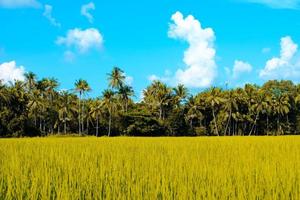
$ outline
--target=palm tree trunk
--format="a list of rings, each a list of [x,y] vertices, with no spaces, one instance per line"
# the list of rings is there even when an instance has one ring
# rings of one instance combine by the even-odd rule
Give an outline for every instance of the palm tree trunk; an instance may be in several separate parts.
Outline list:
[[[215,130],[217,134],[218,137],[219,135],[219,133],[217,125],[215,113],[214,108],[212,108],[212,112],[214,120],[215,128]]]
[[[159,119],[162,119],[162,106],[160,106],[159,109]]]
[[[111,113],[110,111],[109,116],[109,126],[108,133],[108,137],[110,137],[111,131],[111,123],[112,119],[110,118],[112,118]]]
[[[81,117],[80,113],[81,107],[81,94],[80,92],[80,96],[78,100],[79,104],[78,113],[78,132],[80,136],[81,133]]]
[[[227,131],[229,124],[231,120],[231,117],[232,111],[230,108],[229,117],[229,118],[227,122],[224,134],[225,137],[227,135]]]
[[[97,115],[96,119],[97,117],[96,122],[96,137],[98,137],[99,125],[99,117],[97,113]]]
[[[277,137],[279,134],[279,130],[281,129],[280,124],[280,114],[278,114],[277,121]]]
[[[258,121],[259,113],[260,112],[258,112],[255,118],[254,124],[253,125],[250,131],[249,136],[251,136],[256,125],[257,119]]]
[[[267,113],[267,136],[269,133],[269,117]]]
[[[84,127],[84,101],[82,101],[82,105],[81,116],[82,119],[81,120],[82,126],[81,124],[82,129],[82,133],[83,133],[85,132]]]
[[[67,130],[66,123],[66,118],[64,121],[64,134],[66,134],[66,128]]]

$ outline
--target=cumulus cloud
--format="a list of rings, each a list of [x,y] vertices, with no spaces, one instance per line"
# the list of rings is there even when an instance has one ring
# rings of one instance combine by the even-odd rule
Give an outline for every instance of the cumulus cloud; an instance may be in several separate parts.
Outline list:
[[[94,18],[93,17],[90,12],[91,10],[95,10],[95,4],[92,2],[89,3],[84,5],[82,5],[81,10],[81,15],[85,16],[91,24],[92,23],[93,23]]]
[[[281,9],[298,9],[300,4],[300,0],[243,0],[241,1],[252,3],[262,4],[272,8]]]
[[[186,65],[186,69],[179,69],[175,74],[175,82],[184,84],[188,87],[196,88],[200,88],[209,87],[213,82],[215,78],[217,73],[216,68],[215,58],[216,50],[214,49],[214,45],[215,35],[213,29],[209,28],[202,28],[201,23],[191,15],[184,18],[181,12],[177,12],[172,15],[172,19],[173,23],[170,24],[168,34],[170,38],[186,41],[189,45],[188,49],[184,52],[184,56],[183,60]]]
[[[260,77],[264,79],[290,79],[295,81],[299,81],[300,75],[300,62],[299,56],[297,56],[298,45],[294,42],[290,36],[286,36],[286,37],[281,38],[281,48],[280,55],[279,57],[275,57],[267,61],[265,67],[260,72]]]
[[[233,70],[233,78],[238,78],[239,75],[244,73],[248,73],[252,71],[252,66],[248,63],[243,61],[237,60],[235,60]]]
[[[55,18],[52,16],[52,12],[53,8],[51,5],[45,5],[44,7],[44,11],[43,16],[47,18],[50,22],[52,25],[59,27],[61,26],[61,24],[57,22]]]
[[[80,53],[84,53],[91,49],[96,48],[96,49],[101,47],[103,43],[103,37],[102,35],[97,29],[93,28],[82,30],[78,28],[76,28],[68,31],[66,36],[64,37],[58,37],[57,41],[55,42],[59,45],[65,45],[69,48],[73,48],[77,49]]]
[[[14,82],[18,80],[23,81],[25,80],[24,74],[25,72],[25,68],[22,66],[17,66],[15,61],[10,61],[12,62],[7,62],[0,64],[0,80],[4,83],[6,84],[10,82]]]
[[[17,8],[28,7],[37,8],[41,6],[41,5],[38,1],[34,0],[0,0],[0,7],[11,8]]]

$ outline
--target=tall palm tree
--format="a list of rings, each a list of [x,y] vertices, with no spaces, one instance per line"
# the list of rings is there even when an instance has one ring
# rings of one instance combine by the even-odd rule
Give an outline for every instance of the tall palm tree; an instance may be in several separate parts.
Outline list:
[[[220,136],[218,129],[218,127],[216,117],[216,111],[220,104],[224,102],[224,100],[221,96],[221,89],[219,88],[213,88],[209,90],[208,95],[206,101],[210,106],[212,113],[213,117],[214,125],[215,134],[219,136]]]
[[[127,85],[125,85],[121,87],[118,92],[120,96],[120,98],[123,104],[123,112],[124,110],[127,114],[128,108],[128,104],[130,97],[134,95],[134,92],[132,87]]]
[[[230,126],[232,117],[232,114],[234,110],[238,110],[237,98],[234,90],[231,90],[225,93],[225,100],[223,105],[225,112],[227,112],[228,119],[227,120],[226,126],[224,132],[225,137],[227,134],[228,126],[230,130]]]
[[[196,101],[195,97],[191,96],[192,97],[189,97],[186,107],[187,108],[187,112],[185,116],[186,121],[189,122],[190,127],[193,128],[193,125],[195,120],[199,120],[200,124],[201,127],[202,125],[202,121],[204,118],[204,116],[200,109],[199,110],[198,105]]]
[[[84,104],[81,105],[82,98],[87,92],[91,91],[91,89],[87,81],[82,79],[80,79],[75,82],[75,92],[76,90],[79,94],[78,105],[78,130],[80,135],[82,131],[83,133],[84,127],[84,122],[83,118]]]
[[[104,91],[102,95],[103,95],[103,103],[106,108],[107,108],[109,116],[108,132],[108,136],[112,135],[111,134],[111,130],[112,118],[114,107],[115,95],[114,91],[113,91],[109,89],[108,89]]]
[[[289,113],[290,109],[289,96],[287,94],[283,94],[279,96],[278,95],[276,102],[274,110],[277,115],[277,134],[280,134],[282,131],[282,127],[280,123],[280,118],[287,115]]]
[[[165,113],[165,107],[167,107],[171,101],[172,99],[172,92],[171,88],[167,87],[167,85],[161,82],[156,80],[144,91],[144,101],[148,104],[156,109],[158,109],[159,113],[159,119],[164,119]]]
[[[54,111],[54,99],[57,94],[56,90],[59,85],[58,80],[54,78],[48,78],[44,79],[46,89],[46,93],[50,102],[50,106],[51,112]],[[56,120],[53,115],[51,115],[49,116],[50,120],[50,130],[52,134],[53,134],[55,122],[54,121]]]
[[[100,136],[99,135],[99,118],[102,114],[102,109],[103,103],[100,99],[96,99],[96,100],[92,102],[90,113],[91,117],[96,120],[96,137]]]
[[[124,72],[118,67],[114,67],[112,70],[112,72],[108,74],[109,86],[114,89],[118,89],[122,88],[125,82],[125,77],[126,79]]]
[[[41,115],[41,113],[43,106],[43,102],[44,104],[42,97],[41,99],[40,91],[36,89],[32,91],[32,95],[28,103],[29,115],[32,115],[34,119],[34,123],[36,128],[37,126],[37,120],[39,115]]]
[[[25,84],[27,88],[28,91],[32,91],[36,86],[37,82],[36,84],[36,80],[37,76],[32,72],[27,72],[29,73],[25,73]]]
[[[255,94],[256,95],[251,97],[253,98],[249,99],[249,109],[250,113],[253,113],[255,117],[253,123],[251,130],[250,128],[249,136],[251,136],[257,124],[257,122],[261,113],[262,113],[267,106],[268,103],[266,97],[265,93],[261,89],[257,89],[255,93]]]
[[[178,106],[187,98],[188,94],[188,90],[183,84],[179,84],[177,87],[173,88],[173,90],[175,94],[175,100],[178,105]]]
[[[75,98],[72,94],[67,91],[64,91],[60,92],[60,97],[59,102],[60,102],[58,107],[59,119],[62,123],[63,121],[64,130],[64,134],[68,133],[67,132],[67,122],[71,121],[76,111],[76,102]]]

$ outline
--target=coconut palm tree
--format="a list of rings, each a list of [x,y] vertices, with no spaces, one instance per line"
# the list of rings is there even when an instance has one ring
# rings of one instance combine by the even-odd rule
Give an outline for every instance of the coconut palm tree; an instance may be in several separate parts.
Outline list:
[[[114,89],[119,89],[124,86],[126,76],[125,78],[125,76],[124,72],[118,67],[114,67],[112,70],[112,72],[108,74],[109,86]]]
[[[221,134],[219,134],[217,122],[216,117],[216,112],[218,108],[224,101],[224,100],[221,95],[221,89],[219,88],[214,88],[216,87],[212,88],[208,91],[208,95],[206,101],[210,107],[212,112],[213,118],[214,128],[215,134],[219,136]]]
[[[276,100],[276,103],[274,109],[275,113],[277,116],[277,134],[279,134],[283,132],[282,127],[280,122],[280,118],[285,116],[289,113],[290,109],[289,96],[287,94],[283,94],[279,96],[278,96]]]
[[[81,105],[82,99],[82,98],[87,92],[91,91],[91,89],[87,81],[82,79],[80,79],[75,82],[75,91],[79,93],[78,106],[78,130],[80,135],[83,132],[84,128],[83,111],[84,113],[84,104]]]
[[[93,101],[91,105],[91,109],[89,114],[90,114],[92,118],[96,120],[96,137],[100,136],[99,135],[99,119],[102,114],[102,112],[103,102],[99,99],[97,99]]]
[[[121,87],[118,92],[120,97],[120,99],[123,105],[122,108],[123,106],[123,112],[124,110],[127,114],[128,108],[128,104],[130,97],[134,95],[134,92],[132,87],[127,85],[125,85]]]
[[[114,106],[115,102],[115,92],[109,89],[108,89],[104,91],[102,95],[103,97],[103,105],[107,108],[109,116],[108,129],[108,138],[111,134],[111,129],[112,121],[112,117],[115,105]]]
[[[144,91],[144,101],[149,105],[155,109],[158,109],[159,113],[159,119],[164,119],[165,113],[165,107],[167,107],[171,101],[172,99],[172,92],[171,88],[167,87],[167,85],[161,82],[156,80]]]
[[[59,122],[60,120],[63,124],[64,128],[64,134],[68,133],[67,132],[67,122],[71,121],[73,118],[76,112],[76,100],[75,96],[67,91],[61,91],[60,94],[58,109],[59,117]]]
[[[29,92],[33,90],[36,86],[37,82],[36,81],[37,76],[32,72],[27,72],[29,73],[25,73],[25,83],[26,87]]]
[[[181,103],[185,101],[188,95],[188,90],[183,84],[179,84],[177,87],[173,88],[173,90],[175,94],[175,100],[176,102],[174,103],[178,104],[179,107]]]
[[[232,113],[236,110],[238,110],[237,97],[234,90],[231,90],[225,93],[225,98],[223,106],[224,111],[227,113],[227,121],[226,126],[224,132],[225,137],[227,134],[228,126],[230,130],[231,129],[230,126],[232,118]]]

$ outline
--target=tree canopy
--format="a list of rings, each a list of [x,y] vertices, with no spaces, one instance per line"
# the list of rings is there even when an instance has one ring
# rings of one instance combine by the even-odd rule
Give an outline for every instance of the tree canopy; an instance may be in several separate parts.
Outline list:
[[[25,81],[16,81],[7,85],[0,81],[0,137],[44,136],[54,134],[73,134],[103,136],[117,136],[121,135],[134,136],[224,136],[247,135],[279,135],[300,134],[300,86],[290,81],[280,80],[271,80],[261,86],[247,84],[242,88],[226,89],[214,87],[193,95],[189,94],[188,90],[182,83],[173,88],[158,80],[152,82],[143,92],[143,97],[140,102],[133,102],[134,92],[132,87],[125,82],[125,73],[120,68],[114,67],[111,73],[107,73],[108,88],[103,91],[101,96],[94,98],[89,98],[87,94],[91,89],[87,81],[80,79],[74,82],[74,88],[67,91],[58,91],[59,82],[54,78],[45,78],[38,80],[36,75],[31,72],[25,74]]]

